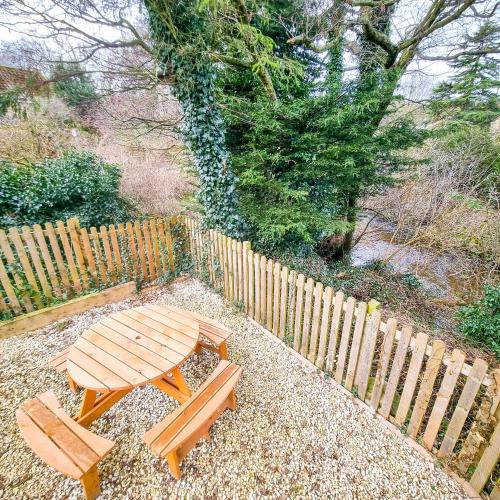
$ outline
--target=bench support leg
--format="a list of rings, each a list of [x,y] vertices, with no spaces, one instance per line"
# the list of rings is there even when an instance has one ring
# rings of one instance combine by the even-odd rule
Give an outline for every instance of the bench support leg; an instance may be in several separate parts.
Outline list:
[[[228,396],[227,403],[227,407],[231,409],[231,410],[235,410],[236,408],[236,397],[234,389],[233,389]]]
[[[180,479],[181,475],[179,460],[176,451],[174,451],[167,454],[167,459],[170,471],[173,477],[178,480]]]
[[[71,377],[68,372],[66,372],[68,383],[70,389],[74,394],[78,394],[79,388],[75,382]]]
[[[205,343],[206,342],[199,341],[195,349],[196,353],[200,353],[202,349],[209,350],[218,354],[221,361],[222,360],[228,360],[228,352],[227,343],[224,341],[218,346],[213,345]]]
[[[83,488],[84,495],[87,500],[95,500],[100,493],[100,484],[98,472],[96,465],[86,473],[82,476],[80,480]]]
[[[219,347],[219,354],[220,360],[228,360],[228,351],[226,342],[225,341],[221,343]]]
[[[183,376],[179,368],[175,367],[171,372],[175,382],[179,390],[184,394],[188,396],[191,396],[191,392],[185,381]]]
[[[77,415],[76,420],[82,426],[87,427],[121,399],[129,393],[133,389],[126,389],[112,392],[105,394],[97,399],[96,398],[96,392],[86,389],[84,395],[84,399],[82,403],[82,407],[79,414]],[[88,391],[91,394],[87,394]]]

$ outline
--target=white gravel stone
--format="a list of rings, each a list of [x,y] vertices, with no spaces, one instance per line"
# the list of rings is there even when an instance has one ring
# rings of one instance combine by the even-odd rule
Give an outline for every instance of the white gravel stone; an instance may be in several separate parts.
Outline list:
[[[86,327],[112,312],[143,303],[166,303],[190,309],[220,320],[236,332],[229,343],[230,359],[243,366],[244,371],[237,388],[238,410],[224,412],[211,429],[212,440],[200,442],[182,463],[182,479],[177,482],[170,475],[165,461],[154,456],[142,441],[145,432],[179,404],[150,385],[136,389],[94,423],[90,430],[117,442],[114,449],[99,467],[103,499],[202,498],[320,498],[361,499],[376,498],[461,499],[467,497],[456,482],[392,433],[368,411],[357,405],[336,386],[309,372],[283,346],[276,343],[219,296],[195,279],[145,293],[139,298],[97,308],[37,331],[0,341],[0,417],[1,425],[0,472],[0,498],[82,498],[79,482],[64,477],[48,468],[32,454],[18,434],[14,411],[23,401],[52,388],[65,409],[73,415],[77,410],[80,398],[69,391],[63,376],[49,367],[48,362],[54,354],[74,342]],[[182,369],[191,388],[197,388],[217,365],[217,356],[207,351],[191,357]]]

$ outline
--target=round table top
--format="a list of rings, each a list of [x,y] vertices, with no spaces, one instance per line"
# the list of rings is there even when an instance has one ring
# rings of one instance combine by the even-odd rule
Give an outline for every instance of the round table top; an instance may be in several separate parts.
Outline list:
[[[199,325],[197,321],[165,307],[156,305],[148,305],[117,312],[96,323],[86,330],[69,349],[67,361],[67,369],[70,376],[79,386],[99,392],[116,391],[142,385],[160,378],[185,361],[193,352],[197,344],[199,335]]]

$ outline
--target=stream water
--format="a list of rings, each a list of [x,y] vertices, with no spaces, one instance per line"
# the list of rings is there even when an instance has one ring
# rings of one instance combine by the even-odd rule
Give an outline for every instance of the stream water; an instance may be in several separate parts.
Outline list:
[[[477,285],[469,281],[465,282],[462,278],[461,265],[454,256],[425,248],[418,248],[401,244],[396,240],[394,226],[380,219],[375,219],[370,222],[371,218],[363,217],[358,226],[358,234],[362,233],[369,222],[368,227],[362,238],[355,246],[351,254],[352,263],[356,266],[361,266],[375,260],[386,261],[398,273],[410,273],[418,277],[424,288],[436,296],[451,299],[470,294],[472,288]]]

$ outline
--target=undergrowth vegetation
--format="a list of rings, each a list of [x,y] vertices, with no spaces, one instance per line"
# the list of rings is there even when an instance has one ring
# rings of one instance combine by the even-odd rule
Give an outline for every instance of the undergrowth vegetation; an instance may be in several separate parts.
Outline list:
[[[91,153],[68,151],[61,156],[30,165],[17,166],[4,161],[0,163],[0,225],[4,227],[40,223],[77,217],[83,226],[96,226],[129,220],[133,214],[133,206],[118,194],[120,171],[117,166],[104,162]]]
[[[457,315],[460,321],[458,329],[467,337],[490,348],[500,360],[500,340],[499,336],[500,330],[500,286],[485,285],[484,290],[484,296],[478,301],[468,306],[461,308]]]

